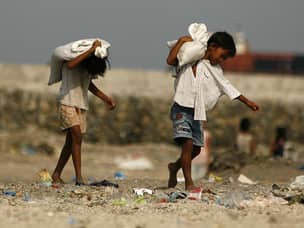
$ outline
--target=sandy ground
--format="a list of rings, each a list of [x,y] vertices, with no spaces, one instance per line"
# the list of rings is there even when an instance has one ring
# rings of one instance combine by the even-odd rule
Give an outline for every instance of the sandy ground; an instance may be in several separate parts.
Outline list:
[[[222,180],[213,182],[208,177],[197,180],[196,185],[204,187],[201,200],[179,199],[174,202],[163,202],[164,194],[184,190],[184,184],[180,182],[175,189],[166,189],[167,179],[167,163],[175,159],[179,154],[179,148],[173,145],[161,144],[146,144],[121,146],[94,144],[83,144],[83,172],[89,183],[95,181],[108,180],[119,185],[118,189],[112,187],[74,186],[73,181],[73,168],[70,160],[64,172],[63,179],[68,183],[63,186],[45,186],[37,174],[42,169],[46,169],[51,173],[56,163],[59,149],[63,142],[63,135],[52,135],[47,132],[42,131],[35,136],[23,132],[24,137],[35,137],[35,140],[51,143],[55,142],[58,146],[54,155],[50,156],[42,154],[38,151],[30,153],[20,149],[12,149],[5,151],[1,151],[0,162],[0,227],[39,227],[48,225],[50,227],[174,227],[304,227],[303,204],[296,203],[286,206],[287,201],[273,195],[271,185],[275,183],[282,187],[288,187],[296,176],[303,174],[298,168],[302,162],[293,162],[285,160],[270,160],[266,158],[259,158],[254,160],[239,171],[228,170],[212,173],[217,176],[221,176]],[[148,159],[153,165],[152,169],[142,170],[121,169],[115,162],[118,158]],[[253,180],[259,182],[255,185],[249,185],[238,183],[237,178],[241,173]],[[132,188],[146,188],[154,191],[152,195],[145,194],[142,198],[135,194]],[[236,204],[231,208],[221,205],[229,194],[234,194]],[[114,179],[114,174],[118,171],[122,172],[127,177],[123,180]],[[17,196],[10,196],[8,192],[15,192]],[[10,137],[19,137],[18,133]]]
[[[63,186],[45,186],[37,174],[42,169],[52,172],[64,140],[64,135],[54,135],[41,129],[29,128],[22,131],[1,133],[0,156],[0,227],[73,227],[117,227],[121,228],[178,227],[212,227],[216,228],[235,227],[304,227],[303,204],[288,202],[274,194],[273,184],[277,184],[282,192],[298,176],[303,174],[299,167],[304,161],[270,160],[266,158],[254,159],[238,171],[228,170],[212,172],[222,179],[218,181],[214,181],[208,177],[197,180],[196,184],[203,187],[202,197],[198,200],[178,199],[174,202],[166,202],[166,198],[170,193],[184,190],[184,184],[180,182],[175,189],[167,189],[167,163],[179,157],[179,149],[172,145],[162,144],[114,145],[91,144],[83,143],[83,173],[88,182],[106,180],[119,184],[119,189],[111,187],[75,186],[73,182],[74,171],[70,160],[62,177],[68,183]],[[135,71],[128,71],[115,69],[99,82],[104,91],[114,94],[144,96],[167,97],[172,95],[172,79],[168,73]],[[303,79],[291,76],[278,79],[278,77],[261,75],[228,75],[228,78],[242,91],[254,99],[259,98],[284,102],[303,102]],[[14,65],[0,65],[2,86],[11,89],[19,88],[48,93],[58,93],[58,86],[47,87],[48,66]],[[115,162],[118,157],[122,163],[130,159],[148,159],[154,167],[146,170],[132,170],[120,168]],[[21,138],[26,141],[36,143],[42,142],[51,145],[56,152],[51,157],[38,150],[16,147]],[[258,183],[254,185],[241,184],[236,180],[241,173]],[[152,195],[137,196],[132,188],[146,188],[154,191]],[[116,180],[113,175],[119,170],[127,177],[123,180]],[[295,193],[301,198],[304,194],[300,191]],[[22,83],[17,83],[22,75]]]

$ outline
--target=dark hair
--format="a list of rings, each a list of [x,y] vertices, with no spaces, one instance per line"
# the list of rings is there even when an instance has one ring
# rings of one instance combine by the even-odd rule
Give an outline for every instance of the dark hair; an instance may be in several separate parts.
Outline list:
[[[95,57],[97,56],[93,55],[83,61],[82,63],[86,69],[87,69],[89,74],[96,75],[104,76],[105,73],[107,69],[108,66],[108,64],[110,69],[110,63],[107,57],[103,58]]]
[[[241,118],[240,125],[240,130],[243,131],[248,131],[250,129],[251,123],[249,119],[247,118],[243,118],[242,120]]]
[[[287,138],[287,131],[286,127],[282,126],[278,127],[276,129],[276,139],[275,137],[276,142],[280,139],[282,139],[286,140]]]
[[[207,45],[208,47],[212,45],[213,44],[217,46],[217,47],[221,47],[224,49],[229,51],[229,53],[230,57],[234,57],[236,53],[236,50],[235,43],[232,36],[229,33],[225,32],[215,32],[208,40]]]

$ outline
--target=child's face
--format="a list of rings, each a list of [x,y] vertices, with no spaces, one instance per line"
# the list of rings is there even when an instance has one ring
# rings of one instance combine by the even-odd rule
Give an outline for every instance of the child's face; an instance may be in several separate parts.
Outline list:
[[[214,46],[210,48],[209,53],[209,58],[208,58],[212,66],[213,65],[217,65],[223,63],[226,59],[230,57],[229,52],[229,50],[225,49],[224,49],[221,47],[216,47]]]

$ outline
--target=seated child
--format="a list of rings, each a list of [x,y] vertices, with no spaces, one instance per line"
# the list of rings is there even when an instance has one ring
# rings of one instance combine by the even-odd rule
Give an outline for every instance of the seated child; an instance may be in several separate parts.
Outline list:
[[[251,155],[255,154],[256,146],[255,142],[254,137],[250,132],[251,123],[249,118],[242,118],[240,122],[239,131],[237,135],[236,142],[236,147],[238,152],[240,153],[251,154]]]

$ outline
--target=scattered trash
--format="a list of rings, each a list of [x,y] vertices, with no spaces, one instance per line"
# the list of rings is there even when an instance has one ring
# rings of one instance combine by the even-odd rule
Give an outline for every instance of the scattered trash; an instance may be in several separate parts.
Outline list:
[[[3,194],[7,196],[12,196],[12,197],[16,196],[16,192],[12,190],[6,190],[2,192],[4,193]]]
[[[161,203],[165,203],[169,202],[169,196],[163,192],[161,191],[155,191],[154,194],[156,197],[158,202]]]
[[[284,205],[288,204],[288,201],[284,200],[283,198],[271,196],[265,197],[261,197],[259,196],[252,200],[247,202],[247,206],[253,206],[264,207],[276,205]]]
[[[137,198],[132,202],[138,205],[142,205],[147,204],[147,203],[144,197],[142,196],[141,196]]]
[[[302,193],[300,194],[299,194],[288,196],[284,198],[287,202],[288,200],[288,205],[290,205],[296,203],[304,204],[304,194]]]
[[[95,186],[99,187],[102,186],[106,186],[118,188],[119,186],[120,185],[111,182],[107,180],[103,180],[103,181],[94,182],[89,184],[91,186]]]
[[[153,193],[153,190],[148,189],[144,188],[133,188],[133,192],[134,191],[136,195],[141,196],[145,195],[143,194],[146,193],[150,195],[154,194]]]
[[[69,217],[67,221],[67,222],[69,225],[73,225],[77,223],[77,220],[74,218],[73,217]]]
[[[28,192],[25,192],[23,195],[23,200],[27,202],[31,200],[30,196]]]
[[[188,196],[187,192],[179,191],[175,191],[177,192],[173,192],[169,193],[168,198],[168,202],[175,202],[179,199],[183,199],[187,198],[187,194]]]
[[[218,195],[216,193],[208,188],[204,188],[204,190],[203,188],[201,192],[204,193],[210,194],[213,195]]]
[[[271,191],[274,196],[284,198],[287,196],[293,195],[292,194],[292,193],[290,189],[288,188],[282,188],[278,185],[277,184],[273,184],[272,186],[272,190]]]
[[[218,197],[216,201],[216,203],[223,206],[227,208],[237,208],[242,207],[245,205],[247,200],[247,204],[251,199],[250,197],[247,193],[243,192],[229,192],[222,197]]]
[[[187,198],[193,200],[201,200],[202,194],[202,188],[200,187],[198,187],[190,191]]]
[[[293,189],[304,189],[304,175],[300,175],[302,176],[298,176],[294,179],[296,180],[290,184],[290,188]]]
[[[304,204],[304,193],[298,189],[284,188],[282,188],[276,184],[273,184],[272,187],[272,191],[271,191],[274,196],[282,198],[288,202],[288,206],[289,205],[296,203],[299,203]]]
[[[123,172],[115,172],[114,177],[116,180],[122,180],[126,179],[126,177]]]
[[[186,199],[188,195],[188,193],[184,191],[176,191],[168,193],[167,193],[160,191],[155,191],[154,194],[156,197],[158,202],[161,203],[176,203],[178,199]]]
[[[34,148],[31,146],[27,144],[22,144],[21,147],[21,153],[25,155],[34,155],[36,152],[35,148]]]
[[[142,157],[143,158],[120,158],[120,157],[114,159],[114,163],[121,169],[132,170],[148,170],[153,169],[153,165],[152,165],[151,161],[146,158]]]
[[[112,204],[116,206],[123,206],[127,205],[127,200],[123,198],[119,199],[114,200]]]
[[[38,174],[40,179],[40,183],[45,186],[50,187],[52,184],[52,179],[49,173],[46,169],[42,169]]]
[[[244,184],[254,185],[258,183],[253,181],[252,180],[245,176],[246,175],[241,174],[238,178],[238,181]]]
[[[210,182],[219,182],[223,180],[222,177],[214,175],[215,174],[210,173],[208,180]]]

